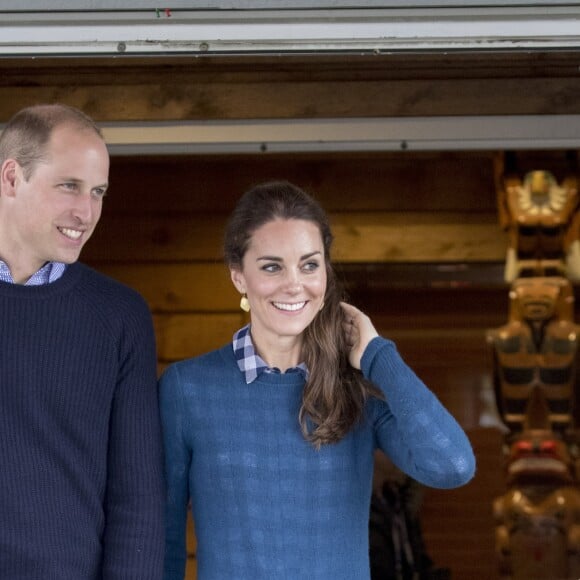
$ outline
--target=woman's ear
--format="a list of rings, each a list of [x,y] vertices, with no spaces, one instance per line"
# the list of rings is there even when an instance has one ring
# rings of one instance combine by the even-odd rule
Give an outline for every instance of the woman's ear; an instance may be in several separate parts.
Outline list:
[[[238,291],[242,294],[246,293],[246,288],[245,279],[240,269],[234,268],[230,268],[230,273],[231,279],[234,285]]]

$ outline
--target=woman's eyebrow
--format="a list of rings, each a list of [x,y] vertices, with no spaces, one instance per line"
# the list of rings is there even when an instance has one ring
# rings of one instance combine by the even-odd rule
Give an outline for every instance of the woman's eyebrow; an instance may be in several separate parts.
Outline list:
[[[258,261],[263,260],[267,261],[282,262],[283,260],[281,257],[264,255],[266,256],[261,256],[255,259]],[[300,257],[300,261],[305,260],[312,257],[316,255],[320,255],[322,253],[319,251],[314,251],[312,252],[304,255]]]

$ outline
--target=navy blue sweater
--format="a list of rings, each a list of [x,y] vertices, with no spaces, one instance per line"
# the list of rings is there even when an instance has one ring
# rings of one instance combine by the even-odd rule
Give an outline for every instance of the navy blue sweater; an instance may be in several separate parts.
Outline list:
[[[155,344],[150,314],[144,300],[135,292],[79,263],[69,266],[60,280],[44,286],[26,286],[0,283],[0,579],[5,580],[154,580],[162,577],[164,488],[156,387]]]

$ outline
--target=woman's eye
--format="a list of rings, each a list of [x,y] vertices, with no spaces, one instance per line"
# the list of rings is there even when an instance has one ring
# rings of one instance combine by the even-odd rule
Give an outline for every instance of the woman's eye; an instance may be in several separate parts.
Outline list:
[[[275,272],[279,270],[280,268],[280,266],[278,264],[274,263],[270,264],[267,264],[262,267],[262,270],[268,272]]]
[[[303,267],[304,270],[309,272],[317,270],[319,267],[319,263],[315,261],[311,261],[306,263],[305,263]]]

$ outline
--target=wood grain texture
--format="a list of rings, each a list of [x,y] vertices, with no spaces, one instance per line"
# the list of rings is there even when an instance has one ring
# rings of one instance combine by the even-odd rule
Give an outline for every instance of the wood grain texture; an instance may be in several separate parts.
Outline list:
[[[274,180],[288,180],[307,190],[330,212],[365,211],[427,211],[477,213],[496,213],[496,199],[493,168],[495,152],[413,152],[387,153],[357,153],[237,155],[148,157],[145,164],[142,157],[114,157],[111,162],[110,188],[105,203],[105,218],[108,213],[128,213],[193,212],[228,213],[242,193],[259,182]],[[546,152],[541,158],[530,163],[546,163]],[[552,154],[552,166],[560,157]]]
[[[158,358],[162,361],[166,362],[179,360],[196,356],[223,346],[232,340],[234,332],[243,326],[247,322],[241,310],[239,314],[178,314],[164,315],[160,314],[154,315],[154,323],[157,341]]]
[[[130,57],[69,59],[64,67],[62,59],[5,59],[0,65],[0,121],[6,120],[21,107],[32,103],[62,101],[79,107],[99,121],[134,120],[241,119],[309,117],[536,114],[572,114],[580,111],[577,59],[573,52],[531,54],[524,52],[470,54],[452,53],[373,55],[319,55],[243,57],[208,57],[183,55],[172,59],[160,57],[147,59]]]
[[[505,258],[506,242],[494,215],[476,214],[441,214],[421,213],[405,214],[385,212],[353,212],[346,214],[329,214],[335,237],[333,255],[336,262],[409,262],[500,261]],[[116,215],[108,216],[99,227],[84,251],[85,258],[94,262],[122,262],[221,261],[223,256],[222,245],[226,216],[196,213],[165,216],[148,214]]]
[[[128,85],[118,84],[80,86],[0,87],[0,119],[6,120],[20,108],[40,102],[62,102],[81,108],[99,122],[122,121],[156,121],[291,118],[435,116],[456,115],[540,115],[555,111],[559,114],[580,114],[580,79],[529,79],[524,82],[519,79],[492,79],[478,79],[370,81],[292,82],[272,83],[268,78],[262,83],[225,84],[220,82]]]
[[[186,312],[206,312],[217,313],[237,311],[240,297],[231,282],[228,270],[224,264],[192,263],[155,263],[137,264],[133,262],[128,264],[117,264],[107,263],[98,266],[101,271],[137,290],[144,296],[152,310],[157,313]]]

